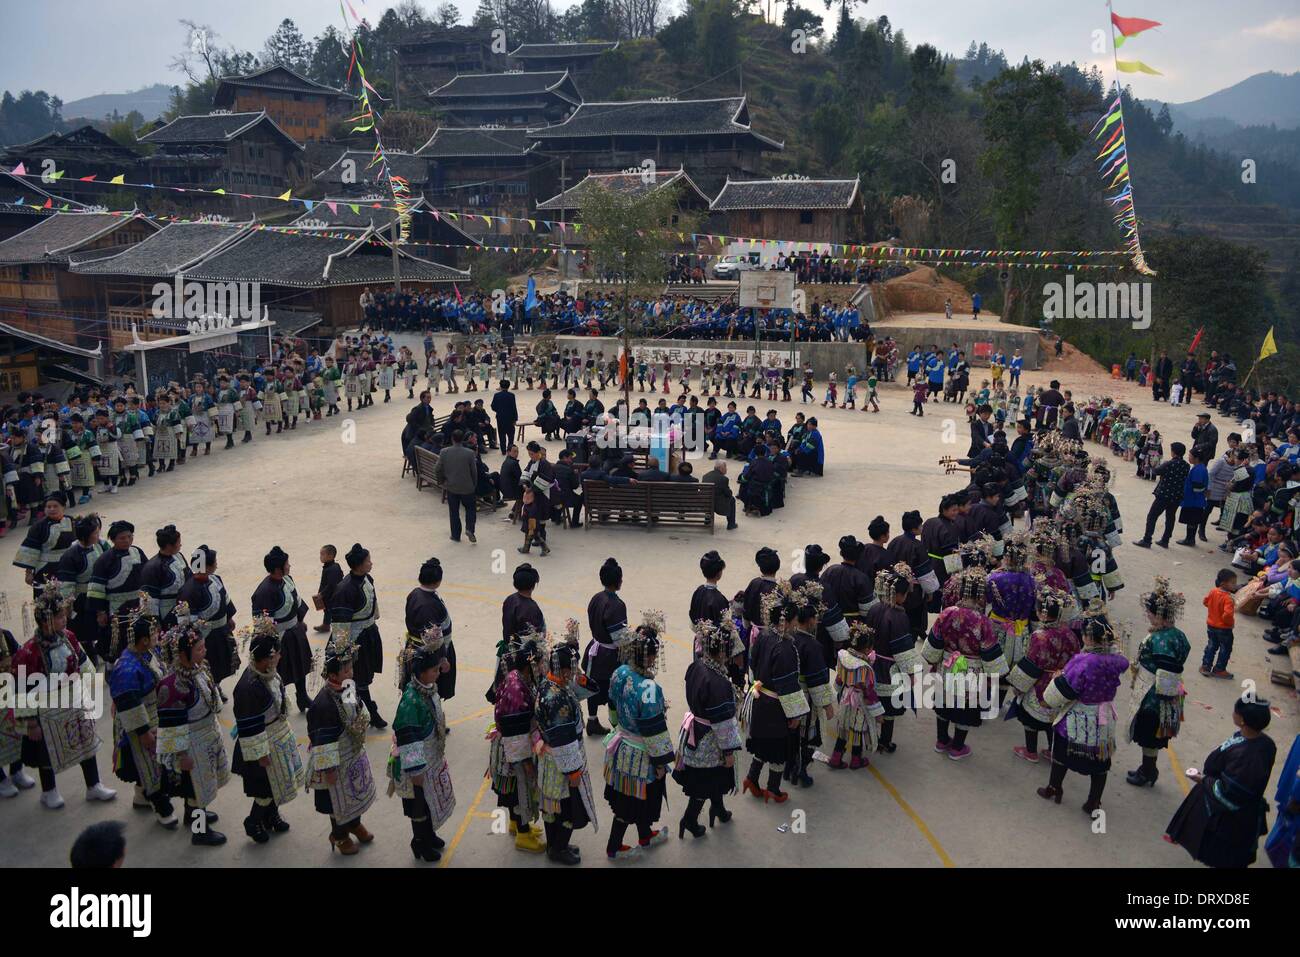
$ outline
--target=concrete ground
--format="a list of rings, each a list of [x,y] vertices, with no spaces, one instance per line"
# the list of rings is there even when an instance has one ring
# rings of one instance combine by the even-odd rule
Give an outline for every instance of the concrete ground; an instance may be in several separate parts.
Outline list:
[[[1029,766],[1010,752],[1022,737],[1019,723],[994,721],[972,733],[973,756],[959,764],[933,753],[933,718],[925,713],[899,719],[896,754],[873,756],[870,770],[834,772],[816,765],[814,789],[794,791],[788,804],[763,806],[747,795],[728,799],[736,817],[699,840],[675,838],[684,797],[673,783],[665,816],[674,838],[634,866],[892,865],[897,866],[1189,866],[1187,853],[1160,840],[1165,825],[1189,788],[1184,773],[1229,735],[1237,683],[1208,679],[1195,672],[1205,640],[1200,600],[1225,562],[1209,547],[1141,550],[1125,545],[1116,553],[1127,584],[1112,606],[1131,631],[1130,652],[1144,633],[1137,598],[1158,572],[1188,594],[1186,629],[1194,649],[1185,678],[1189,692],[1183,731],[1162,759],[1155,789],[1134,789],[1122,777],[1140,762],[1137,747],[1121,742],[1104,800],[1104,833],[1081,812],[1087,782],[1071,774],[1061,806],[1040,801],[1033,790],[1046,782],[1047,765]],[[153,529],[175,521],[188,549],[204,542],[218,551],[221,573],[245,623],[266,550],[277,544],[287,550],[302,594],[311,595],[318,581],[317,550],[328,541],[344,552],[357,540],[372,550],[389,664],[372,690],[389,719],[397,701],[393,658],[403,631],[402,608],[422,560],[436,554],[447,571],[442,590],[453,617],[460,669],[457,694],[448,704],[448,756],[457,794],[456,813],[440,833],[449,843],[440,866],[548,866],[544,857],[522,854],[493,825],[494,797],[485,780],[488,683],[520,534],[497,513],[480,516],[477,545],[451,543],[440,496],[400,478],[399,434],[411,402],[399,391],[392,402],[235,447],[114,496],[97,496],[94,505],[108,521],[123,517],[137,525],[137,543],[153,554]],[[908,415],[910,393],[893,383],[881,387],[881,414],[803,408],[819,415],[828,446],[826,477],[792,479],[785,509],[766,519],[744,519],[735,532],[552,529],[550,557],[529,557],[542,574],[537,596],[553,628],[576,616],[586,643],[585,603],[598,590],[597,567],[612,554],[627,572],[623,595],[634,622],[647,607],[667,613],[668,643],[661,674],[673,729],[684,711],[682,676],[691,656],[686,611],[702,552],[716,547],[729,563],[722,587],[735,593],[754,575],[753,553],[764,544],[778,549],[788,575],[792,555],[812,541],[833,552],[841,534],[865,537],[870,518],[882,513],[894,526],[907,508],[933,515],[942,494],[958,487],[961,476],[945,476],[937,460],[965,453],[969,435],[959,406],[932,404],[921,421]],[[330,854],[327,821],[303,795],[283,809],[293,831],[256,847],[241,833],[247,802],[235,777],[213,805],[231,842],[221,849],[196,848],[130,807],[130,788],[113,779],[108,716],[101,720],[100,774],[120,792],[113,804],[86,804],[75,768],[59,778],[68,807],[55,813],[42,809],[33,790],[0,803],[0,865],[60,865],[79,829],[94,821],[120,817],[128,822],[129,866],[413,866],[399,800],[382,794],[390,734],[371,732],[369,752],[382,795],[364,819],[378,839],[351,862]],[[1272,732],[1283,757],[1297,729],[1295,695],[1270,684],[1261,623],[1249,618],[1240,625],[1231,667],[1240,679],[1254,679],[1276,705]],[[1149,392],[1102,377],[1070,374],[1063,383],[1080,400],[1096,392],[1131,401],[1167,439],[1185,439],[1200,405],[1179,409],[1152,404]],[[1152,490],[1128,466],[1113,459],[1128,542],[1138,537]],[[575,836],[587,866],[607,866],[602,852],[610,814],[601,797],[601,744],[586,741],[602,827]],[[29,594],[11,560],[22,536],[18,529],[0,543],[0,587],[7,599],[8,627],[21,633],[19,612]],[[1125,725],[1131,705],[1126,686],[1116,702]],[[305,739],[305,719],[295,712],[289,720]],[[776,404],[785,421],[801,406]],[[521,411],[530,411],[536,395],[520,396]],[[1047,382],[1051,364],[1026,382]],[[451,405],[444,393],[433,404],[442,413]]]

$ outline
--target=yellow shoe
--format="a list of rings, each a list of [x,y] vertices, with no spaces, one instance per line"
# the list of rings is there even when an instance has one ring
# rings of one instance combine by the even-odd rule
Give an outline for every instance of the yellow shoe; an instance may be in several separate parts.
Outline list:
[[[528,832],[516,834],[515,844],[516,849],[533,853],[543,853],[546,849],[546,845],[539,831],[531,828]]]

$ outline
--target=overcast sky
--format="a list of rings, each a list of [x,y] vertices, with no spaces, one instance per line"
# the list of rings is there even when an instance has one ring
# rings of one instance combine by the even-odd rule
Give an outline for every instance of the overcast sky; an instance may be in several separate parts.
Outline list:
[[[329,24],[342,24],[338,0],[0,0],[5,52],[0,59],[0,90],[44,89],[68,101],[97,93],[121,92],[159,82],[174,84],[181,78],[167,66],[185,40],[181,17],[213,26],[224,44],[257,51],[282,18],[290,16],[309,39]],[[1179,102],[1194,100],[1262,71],[1300,71],[1300,4],[1295,0],[1250,0],[1245,4],[1216,0],[1119,0],[1118,13],[1161,21],[1164,25],[1127,42],[1121,58],[1142,59],[1165,76],[1125,76],[1140,97]],[[986,42],[1016,63],[1025,55],[1047,61],[1101,62],[1111,77],[1110,55],[1093,52],[1093,31],[1108,26],[1106,7],[1102,0],[872,0],[857,7],[859,17],[886,15],[913,43],[930,42],[944,52],[960,55],[971,41]],[[396,0],[351,0],[360,14],[373,22]],[[825,13],[824,0],[802,0],[834,26],[834,15]],[[471,16],[477,0],[456,0],[466,22]],[[570,6],[574,0],[552,0],[557,10]],[[675,10],[682,0],[665,0]],[[425,0],[430,11],[438,0]]]

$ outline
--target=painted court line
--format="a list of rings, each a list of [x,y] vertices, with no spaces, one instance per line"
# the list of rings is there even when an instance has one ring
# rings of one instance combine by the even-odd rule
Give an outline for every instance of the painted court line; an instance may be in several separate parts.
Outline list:
[[[910,819],[938,856],[945,867],[950,868],[956,867],[955,863],[923,820],[902,797],[898,791],[874,765],[868,765],[867,769],[881,784]]]

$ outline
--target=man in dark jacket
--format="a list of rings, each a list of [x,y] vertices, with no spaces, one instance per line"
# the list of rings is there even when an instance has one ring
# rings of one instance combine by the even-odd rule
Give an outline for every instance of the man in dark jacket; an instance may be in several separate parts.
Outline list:
[[[715,513],[727,517],[727,530],[732,530],[737,527],[735,519],[736,503],[726,473],[726,461],[716,461],[712,470],[704,474],[700,480],[702,484],[713,484],[715,492]]]
[[[475,531],[476,519],[476,495],[478,484],[478,458],[474,451],[464,445],[465,433],[457,429],[451,436],[452,443],[440,452],[434,473],[434,480],[446,491],[449,510],[452,542],[460,542],[462,529],[460,510],[462,504],[465,510],[465,530],[470,543],[476,543]]]
[[[994,427],[990,420],[993,411],[991,405],[983,404],[978,409],[975,416],[970,420],[971,441],[967,456],[972,457],[977,455],[986,448],[991,446]]]
[[[559,502],[569,509],[569,527],[576,528],[581,526],[582,492],[580,475],[574,466],[575,453],[569,449],[559,452],[558,460],[555,466],[555,476],[559,489]]]
[[[1201,448],[1205,450],[1205,454],[1201,456],[1203,462],[1215,459],[1217,452],[1217,444],[1219,437],[1217,428],[1213,423],[1208,412],[1198,413],[1197,423],[1191,430],[1193,448]]]
[[[660,463],[656,457],[652,456],[647,459],[647,468],[636,475],[639,482],[666,482],[670,480],[670,476],[660,468]]]
[[[1139,547],[1150,548],[1157,520],[1163,513],[1165,520],[1163,538],[1157,543],[1164,548],[1168,548],[1178,508],[1183,498],[1185,482],[1191,467],[1184,459],[1186,448],[1183,443],[1175,442],[1170,445],[1171,458],[1160,465],[1155,471],[1156,485],[1153,492],[1154,500],[1148,513],[1143,538],[1133,544]]]
[[[344,572],[336,559],[337,555],[336,545],[328,544],[321,548],[319,557],[322,564],[322,570],[318,594],[324,609],[323,623],[313,629],[318,633],[326,633],[330,631],[330,605],[334,588],[343,580]]]
[[[1072,404],[1066,404],[1062,409],[1062,417],[1060,429],[1062,438],[1078,441],[1082,440],[1081,429]]]
[[[498,391],[493,395],[491,407],[495,415],[501,448],[508,448],[513,441],[515,427],[518,420],[518,412],[515,397],[510,391],[511,383],[507,380],[502,380]]]

